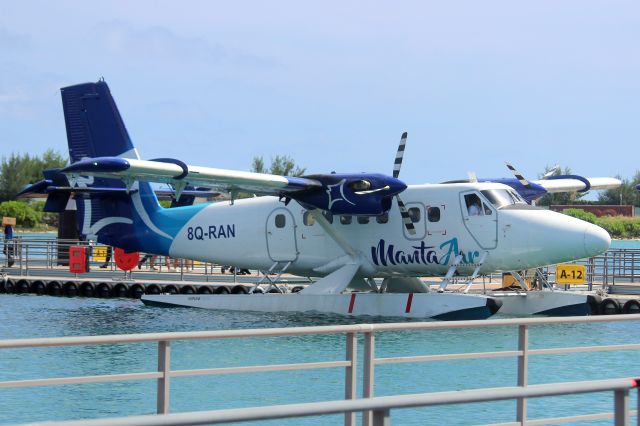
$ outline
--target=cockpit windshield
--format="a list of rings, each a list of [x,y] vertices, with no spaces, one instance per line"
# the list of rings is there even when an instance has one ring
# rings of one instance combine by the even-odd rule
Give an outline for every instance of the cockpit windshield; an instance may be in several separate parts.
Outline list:
[[[525,200],[516,192],[514,190],[500,189],[493,189],[489,190],[482,190],[481,192],[495,207],[500,208],[510,205],[523,204],[527,204]]]

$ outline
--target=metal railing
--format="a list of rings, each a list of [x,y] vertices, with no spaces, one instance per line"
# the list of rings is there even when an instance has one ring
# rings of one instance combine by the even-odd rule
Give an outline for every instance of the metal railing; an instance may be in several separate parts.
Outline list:
[[[200,425],[248,421],[282,419],[286,418],[360,412],[372,412],[372,426],[390,425],[391,409],[434,406],[439,405],[487,402],[520,398],[533,398],[609,391],[614,393],[614,426],[629,426],[631,414],[629,407],[629,390],[638,386],[638,379],[625,378],[605,380],[535,385],[524,387],[508,387],[488,389],[478,389],[455,392],[444,392],[378,397],[364,399],[331,401],[309,403],[183,413],[158,416],[135,416],[105,419],[73,421],[50,423],[62,426],[154,426]],[[605,419],[612,416],[591,415],[587,416],[574,416],[574,420],[584,421]],[[544,424],[537,421],[529,421],[528,425]],[[509,425],[519,425],[525,422],[516,422]],[[557,419],[543,419],[548,421]]]
[[[73,245],[88,245],[88,241],[66,240],[56,238],[28,237],[16,237],[11,243],[15,262],[14,267],[7,271],[15,275],[25,276],[40,275],[44,273],[53,274],[69,274],[67,270],[58,266],[68,264],[68,248]],[[611,249],[601,255],[580,260],[573,263],[586,265],[588,290],[600,288],[606,291],[614,285],[640,284],[640,249]],[[255,282],[262,276],[260,271],[253,271],[249,277],[238,276],[235,270],[225,276],[218,273],[222,265],[211,263],[199,262],[197,268],[187,269],[184,259],[180,259],[172,278],[184,281],[212,281]],[[555,283],[555,266],[543,267],[543,271],[549,283]],[[170,272],[165,260],[161,255],[156,262],[157,273]],[[304,277],[290,277],[284,282],[299,283],[309,283],[311,279]],[[133,275],[144,277],[151,272],[147,263],[142,270],[134,270]],[[123,274],[115,265],[112,255],[106,271]],[[91,259],[90,266],[93,271],[99,270],[103,263]],[[0,251],[0,267],[6,267],[8,256]],[[492,282],[499,282],[502,275],[492,275],[482,278]],[[5,247],[5,240],[0,235],[0,247]]]
[[[586,278],[588,289],[593,290],[597,288],[601,288],[606,291],[611,287],[616,285],[635,284],[640,284],[640,249],[611,249],[601,255],[576,261],[571,263],[586,265]],[[555,282],[555,266],[545,267],[544,272],[548,278],[548,282]]]
[[[0,236],[0,267],[5,268],[5,272],[18,276],[71,276],[68,270],[69,254],[69,246],[89,246],[92,250],[98,247],[86,241],[81,240],[35,237],[19,237],[6,241]],[[120,275],[122,279],[131,279],[135,276],[144,279],[152,279],[170,276],[181,281],[224,282],[241,282],[253,283],[259,280],[263,275],[262,271],[252,270],[246,277],[235,268],[209,262],[195,262],[195,265],[188,264],[186,259],[173,259],[163,256],[155,256],[155,268],[151,269],[148,258],[143,265],[127,274],[116,267],[112,251],[106,262],[101,259],[97,260],[94,255],[89,257],[90,274],[82,274],[86,277],[101,276],[106,272]],[[308,278],[288,277],[282,281],[288,283],[310,283]],[[4,251],[4,247],[11,247],[10,251],[14,262],[13,267],[7,269],[9,257]],[[141,261],[144,257],[145,253],[141,253]],[[174,269],[173,262],[177,262]],[[223,268],[227,273],[222,272]]]
[[[517,357],[517,388],[505,388],[512,392],[508,398],[517,399],[515,416],[517,424],[534,424],[527,419],[527,398],[546,395],[551,390],[528,385],[528,365],[530,356],[629,350],[640,350],[640,343],[610,345],[533,349],[529,348],[529,327],[534,326],[556,324],[598,323],[616,321],[640,321],[640,314],[587,317],[507,319],[479,321],[431,322],[371,324],[217,331],[161,333],[121,335],[0,340],[0,350],[4,349],[154,342],[158,344],[157,359],[157,370],[148,372],[6,381],[0,382],[0,389],[84,383],[138,380],[157,380],[156,406],[158,414],[168,414],[170,398],[170,385],[172,378],[192,376],[301,370],[331,368],[343,368],[345,376],[344,387],[345,400],[351,403],[334,412],[345,412],[344,425],[355,425],[355,411],[363,411],[363,425],[369,426],[374,419],[384,425],[390,409],[401,407],[400,403],[405,396],[397,396],[396,400],[375,399],[375,405],[372,401],[374,397],[375,366],[388,364],[513,357]],[[298,363],[184,370],[171,370],[171,343],[177,341],[286,336],[322,335],[341,334],[346,335],[344,360]],[[515,350],[379,358],[375,356],[375,338],[377,333],[401,331],[491,328],[497,327],[518,327],[518,344]],[[363,376],[361,380],[362,395],[364,399],[357,400],[358,335],[364,335],[364,352],[362,358]],[[595,382],[578,386],[567,383],[559,385],[552,395],[560,389],[565,393],[594,391]],[[454,398],[440,400],[433,394],[415,396],[421,405],[430,405],[438,401],[443,404],[455,403]],[[619,407],[624,407],[624,419],[628,414],[628,392],[623,398],[616,392],[616,419],[621,416]],[[585,416],[569,416],[553,419],[557,422],[582,420]],[[623,391],[623,387],[617,384],[600,390]],[[284,410],[282,417],[306,415]],[[611,413],[590,415],[594,418],[612,417]],[[506,395],[496,393],[490,400],[505,399]],[[469,389],[465,395],[474,395]],[[254,417],[260,420],[271,417]],[[188,424],[179,422],[166,424]],[[264,413],[267,408],[260,408]]]

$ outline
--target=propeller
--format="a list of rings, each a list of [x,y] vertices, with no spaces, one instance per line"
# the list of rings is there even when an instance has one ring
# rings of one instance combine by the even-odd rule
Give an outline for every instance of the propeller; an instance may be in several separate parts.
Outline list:
[[[415,227],[405,205],[397,193],[395,196],[402,218],[403,223],[407,231],[411,235],[415,235],[416,233]],[[394,163],[393,172],[393,177],[397,179],[399,175],[403,159],[406,144],[407,136],[407,132],[403,132],[399,145]]]
[[[511,171],[514,176],[524,187],[528,188],[532,187],[529,181],[511,164],[507,162],[505,162],[507,168]]]
[[[546,173],[542,176],[542,180],[547,179],[552,176],[561,169],[559,165],[555,165]]]

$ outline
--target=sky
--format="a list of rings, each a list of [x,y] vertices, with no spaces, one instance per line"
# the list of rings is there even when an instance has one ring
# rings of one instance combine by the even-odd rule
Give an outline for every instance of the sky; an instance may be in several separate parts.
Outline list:
[[[534,180],[549,166],[559,164],[585,176],[621,176],[630,179],[640,167],[640,1],[547,0],[523,1],[321,1],[254,1],[16,1],[0,0],[0,157],[14,152],[40,154],[50,147],[66,155],[66,139],[59,88],[105,77],[131,136],[143,158],[172,157],[196,165],[249,171],[254,156],[289,155],[310,173],[349,172],[391,173],[400,134],[407,130],[409,137],[400,178],[411,184],[466,178],[470,170],[485,178],[510,176],[503,162],[510,161],[527,177]]]

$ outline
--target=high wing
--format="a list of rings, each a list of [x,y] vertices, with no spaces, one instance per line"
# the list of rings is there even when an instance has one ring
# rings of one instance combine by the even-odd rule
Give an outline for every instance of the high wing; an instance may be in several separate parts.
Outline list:
[[[619,187],[622,183],[619,179],[607,177],[584,177],[575,175],[566,175],[564,176],[552,176],[546,179],[537,180],[532,182],[543,187],[548,193],[567,192],[571,192],[575,191],[584,192],[593,189],[611,189]]]
[[[553,175],[560,171],[558,166],[554,167],[551,171],[544,175],[542,179],[533,181],[527,180],[511,163],[505,163],[515,178],[504,178],[489,180],[499,182],[509,186],[516,190],[527,202],[531,203],[548,193],[571,192],[586,192],[592,189],[612,189],[621,186],[622,182],[618,178],[602,177],[585,177],[578,175]]]
[[[60,171],[74,188],[90,187],[91,189],[102,186],[107,191],[135,191],[135,182],[152,182],[169,184],[174,188],[177,201],[187,187],[204,187],[223,192],[230,192],[232,201],[239,192],[278,196],[286,203],[295,200],[307,209],[321,209],[333,214],[356,215],[379,215],[389,212],[395,199],[403,219],[409,216],[398,195],[407,188],[406,184],[397,178],[402,161],[406,139],[406,131],[402,136],[394,164],[393,176],[377,173],[341,173],[317,174],[301,177],[275,175],[188,165],[174,158],[141,159],[133,145],[107,84],[102,80],[95,83],[85,83],[61,89],[70,156],[72,163]],[[410,218],[403,222],[410,233],[412,226]]]
[[[322,184],[319,180],[296,177],[286,177],[277,175],[195,166],[187,165],[181,161],[172,159],[145,160],[116,157],[97,157],[79,161],[65,168],[60,172],[70,175],[74,174],[107,178],[116,178],[125,182],[144,181],[170,184],[177,188],[176,193],[180,192],[179,188],[183,188],[187,186],[203,186],[224,192],[246,192],[264,195],[281,195],[298,191],[322,188]]]
[[[92,157],[75,162],[60,171],[67,176],[70,182],[74,182],[76,176],[116,179],[123,181],[130,189],[136,181],[163,183],[172,185],[175,190],[175,198],[179,199],[185,187],[203,186],[222,192],[230,192],[233,198],[239,192],[278,196],[287,202],[293,198],[306,208],[318,208],[336,214],[367,215],[381,215],[390,210],[394,196],[398,201],[399,208],[404,220],[406,213],[398,194],[406,189],[406,185],[396,177],[375,173],[345,173],[316,174],[305,177],[293,177],[187,165],[180,160],[170,159],[145,160],[119,157]],[[411,231],[412,225],[409,220],[405,220],[405,226]],[[401,140],[401,145],[406,139],[406,131]]]

